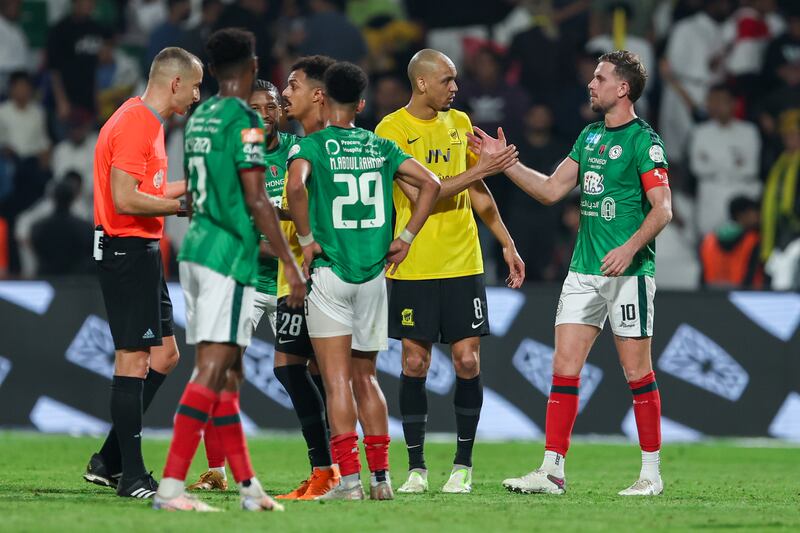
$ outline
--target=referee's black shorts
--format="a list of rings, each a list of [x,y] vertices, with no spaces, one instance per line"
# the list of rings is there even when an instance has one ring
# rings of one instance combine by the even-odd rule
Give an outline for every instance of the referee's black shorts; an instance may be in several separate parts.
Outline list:
[[[166,284],[158,240],[133,237],[113,237],[106,240],[103,249],[103,259],[97,263],[99,279],[112,335],[116,349],[136,350],[163,344],[161,338],[174,335],[172,306]]]
[[[485,279],[483,274],[452,278],[425,280],[392,280],[389,301],[389,337],[397,339],[409,339],[450,344],[465,338],[490,335],[486,298]]]

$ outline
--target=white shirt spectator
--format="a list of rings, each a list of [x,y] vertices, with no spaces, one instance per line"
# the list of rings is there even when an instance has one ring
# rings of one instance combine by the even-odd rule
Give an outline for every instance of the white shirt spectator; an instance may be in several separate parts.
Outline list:
[[[716,65],[715,59],[722,53],[722,26],[703,11],[678,22],[675,26],[668,43],[665,57],[676,80],[685,90],[694,106],[702,110],[708,88],[717,81],[719,70],[711,68]],[[686,152],[686,141],[693,125],[692,111],[671,85],[665,84],[660,113],[660,133],[671,162],[679,162],[684,160]]]
[[[749,122],[733,119],[726,124],[712,120],[702,123],[696,128],[690,144],[689,157],[691,170],[698,180],[697,203],[697,229],[699,236],[715,230],[728,218],[728,206],[731,198],[742,195],[757,199],[762,185],[758,179],[758,169],[761,146],[760,136],[756,127]]]
[[[735,12],[725,23],[723,27],[723,37],[725,44],[729,49],[726,59],[725,68],[728,73],[734,76],[760,74],[762,67],[765,50],[770,40],[781,34],[785,28],[785,22],[777,13],[768,13],[763,15],[751,7],[742,7]]]
[[[27,40],[19,25],[12,22],[0,15],[0,94],[5,92],[8,75],[15,70],[30,70],[30,52]]]
[[[81,143],[76,144],[67,139],[57,144],[53,150],[52,161],[53,176],[57,179],[61,179],[69,170],[74,170],[81,174],[82,180],[82,191],[73,205],[72,211],[78,216],[87,220],[93,220],[93,172],[94,150],[97,139],[97,132],[92,132],[87,135]]]
[[[18,107],[16,103],[9,100],[0,105],[0,146],[7,146],[15,152],[20,158],[35,157],[49,148],[50,142],[47,134],[45,112],[41,105],[35,102],[30,102],[23,108]]]

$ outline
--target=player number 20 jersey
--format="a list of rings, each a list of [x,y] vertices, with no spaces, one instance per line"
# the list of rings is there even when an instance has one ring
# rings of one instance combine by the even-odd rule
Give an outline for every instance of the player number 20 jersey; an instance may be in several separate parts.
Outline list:
[[[246,285],[254,285],[256,281],[259,233],[254,227],[249,210],[246,205],[239,175],[240,170],[264,166],[264,131],[262,118],[251,110],[243,100],[231,97],[222,98],[214,96],[199,106],[188,122],[185,129],[184,164],[193,203],[193,214],[189,229],[182,244],[178,260],[197,263]]]

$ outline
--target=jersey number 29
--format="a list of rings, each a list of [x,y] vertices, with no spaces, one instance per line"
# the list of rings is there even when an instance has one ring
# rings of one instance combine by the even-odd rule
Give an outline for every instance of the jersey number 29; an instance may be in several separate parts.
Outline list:
[[[333,224],[335,229],[379,228],[385,224],[385,215],[383,193],[383,186],[381,174],[377,172],[366,172],[357,177],[351,174],[340,173],[333,176],[333,182],[338,183],[345,183],[347,187],[347,194],[333,199],[332,210]],[[358,202],[365,206],[373,206],[375,210],[375,217],[358,220],[344,219],[342,209],[346,206],[354,205]],[[370,193],[370,182],[375,182],[374,191]]]

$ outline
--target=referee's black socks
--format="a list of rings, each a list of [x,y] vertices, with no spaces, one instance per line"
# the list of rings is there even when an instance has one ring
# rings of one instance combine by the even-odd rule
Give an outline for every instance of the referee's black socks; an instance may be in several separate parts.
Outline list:
[[[456,378],[456,382],[454,402],[457,428],[457,447],[454,464],[472,467],[472,452],[481,409],[483,402],[483,390],[480,375],[470,379]]]
[[[123,480],[132,480],[146,474],[141,448],[143,379],[134,377],[114,376],[112,381],[111,392],[111,417],[121,453]]]
[[[428,411],[426,384],[426,377],[411,377],[401,373],[401,379],[399,395],[403,430],[409,458],[409,470],[416,469],[426,469],[424,457],[424,444]]]
[[[110,474],[116,474],[122,471],[122,462],[119,442],[115,428],[114,429],[113,425],[99,453],[103,458]],[[142,412],[146,413],[158,389],[164,382],[166,375],[151,369],[143,383],[142,400]]]
[[[294,364],[275,368],[274,373],[279,382],[283,385],[291,400],[301,425],[301,429],[308,448],[309,459],[312,467],[330,466],[332,462],[328,439],[328,433],[325,420],[325,405],[305,364]]]

